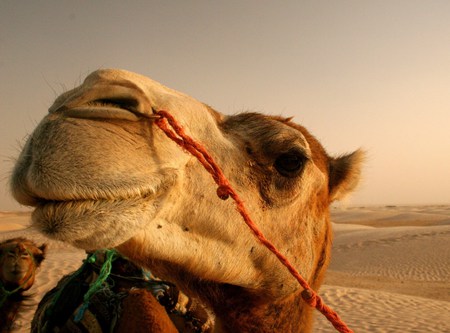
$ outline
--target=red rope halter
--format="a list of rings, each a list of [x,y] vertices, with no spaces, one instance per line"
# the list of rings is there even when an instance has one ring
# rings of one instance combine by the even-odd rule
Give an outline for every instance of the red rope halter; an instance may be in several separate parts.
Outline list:
[[[229,196],[234,200],[238,210],[247,225],[260,242],[269,249],[290,272],[304,289],[300,296],[311,306],[314,307],[322,313],[340,333],[354,333],[340,318],[337,313],[324,303],[322,299],[309,285],[283,254],[279,252],[275,246],[263,235],[251,218],[245,207],[243,202],[233,188],[219,167],[205,148],[186,134],[184,130],[171,114],[165,111],[159,111],[155,114],[161,117],[155,120],[156,125],[171,139],[184,149],[193,154],[211,175],[218,186],[217,194],[221,199],[226,200]],[[168,128],[170,124],[172,129]]]

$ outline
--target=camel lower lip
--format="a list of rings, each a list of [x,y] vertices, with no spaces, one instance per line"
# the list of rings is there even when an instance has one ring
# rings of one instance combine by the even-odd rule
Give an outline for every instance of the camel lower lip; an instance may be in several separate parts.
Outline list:
[[[67,215],[74,215],[81,216],[87,214],[94,214],[99,216],[108,212],[113,207],[128,202],[143,200],[145,198],[135,198],[131,199],[109,200],[106,199],[102,200],[83,200],[61,201],[52,201],[48,200],[42,201],[36,206],[33,216],[37,214],[43,214],[47,221],[52,221],[56,222],[62,219]]]
[[[66,201],[45,201],[38,205],[32,215],[33,226],[52,239],[71,243],[77,247],[88,249],[108,248],[116,246],[132,237],[137,232],[154,216],[158,203],[154,197],[140,197],[124,200],[88,200]]]
[[[50,236],[58,235],[63,231],[62,228],[66,223],[60,224],[60,222],[66,220],[69,215],[74,215],[81,216],[94,209],[101,201],[88,200],[66,201],[50,201],[46,200],[40,202],[36,207],[32,215],[33,224],[37,226],[42,232]],[[102,212],[97,212],[98,214]]]

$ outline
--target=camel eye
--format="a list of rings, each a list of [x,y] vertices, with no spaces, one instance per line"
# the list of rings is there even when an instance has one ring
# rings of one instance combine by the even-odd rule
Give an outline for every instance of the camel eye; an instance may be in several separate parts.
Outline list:
[[[291,152],[282,154],[275,160],[274,167],[282,176],[292,178],[297,176],[303,169],[305,162],[306,158],[301,154],[297,152]]]

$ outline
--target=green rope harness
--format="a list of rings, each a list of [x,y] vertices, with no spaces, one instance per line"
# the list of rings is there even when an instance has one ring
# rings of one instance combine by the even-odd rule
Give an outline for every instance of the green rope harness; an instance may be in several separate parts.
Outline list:
[[[28,282],[31,277],[31,274],[24,283],[15,289],[11,291],[10,291],[6,289],[5,288],[1,282],[0,283],[0,308],[3,306],[8,297],[22,289],[23,286]]]
[[[66,281],[65,285],[58,289],[54,295],[50,304],[45,311],[44,318],[49,318],[52,316],[55,307],[65,290],[65,286],[69,285],[73,281],[77,279],[80,275],[84,273],[87,266],[91,265],[97,261],[97,257],[99,253],[106,253],[106,258],[100,270],[100,272],[96,280],[90,284],[88,291],[85,294],[83,298],[83,303],[80,307],[75,315],[74,321],[77,323],[81,321],[89,305],[90,300],[93,295],[105,288],[104,283],[110,274],[112,266],[112,261],[119,256],[115,250],[111,249],[111,250],[104,249],[95,251],[93,254],[87,256],[80,268],[70,275],[70,278]],[[48,327],[50,324],[47,319],[45,319],[43,326],[38,328],[38,332],[49,332]]]
[[[105,288],[104,284],[106,280],[109,276],[111,272],[112,266],[112,262],[118,257],[117,250],[105,250],[106,256],[105,260],[100,270],[100,272],[96,280],[90,284],[90,286],[83,298],[83,303],[75,315],[74,320],[75,323],[79,323],[82,319],[87,308],[88,308],[91,297],[98,292],[104,288]],[[98,250],[87,259],[87,262],[91,264],[96,261],[96,255],[99,251]]]
[[[65,306],[59,301],[66,296],[65,290],[68,285],[75,284],[79,284],[78,280],[80,276],[93,271],[97,272],[97,277],[94,281],[90,283],[82,298],[82,303],[75,311],[73,315],[73,323],[77,324],[81,323],[86,312],[90,305],[95,305],[96,300],[95,295],[110,295],[106,297],[111,297],[110,293],[114,284],[114,279],[118,278],[129,281],[138,288],[144,288],[150,291],[162,305],[172,311],[178,298],[178,294],[172,301],[172,297],[166,297],[171,285],[166,282],[155,280],[152,276],[150,272],[142,270],[142,277],[123,276],[112,273],[112,265],[115,260],[123,257],[115,250],[102,249],[96,251],[92,254],[88,255],[79,269],[70,275],[61,287],[58,286],[57,290],[51,297],[51,301],[45,311],[43,319],[37,330],[40,332],[52,332],[52,317],[60,310],[59,308]],[[112,321],[110,328],[115,327]]]

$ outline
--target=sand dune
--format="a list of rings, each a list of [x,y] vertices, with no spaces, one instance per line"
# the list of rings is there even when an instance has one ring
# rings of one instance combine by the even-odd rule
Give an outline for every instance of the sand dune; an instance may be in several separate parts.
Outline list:
[[[409,332],[437,332],[441,333],[450,331],[449,315],[450,311],[450,303],[445,301],[440,301],[414,296],[409,296],[381,291],[355,288],[339,287],[325,285],[320,292],[325,301],[336,310],[347,325],[356,332],[402,333]],[[317,315],[317,319],[315,332],[336,332],[332,326],[328,323],[324,317]]]
[[[356,230],[351,233],[340,234],[338,224],[337,229],[332,260],[330,269],[355,275],[366,276],[380,276],[404,280],[429,281],[447,281],[450,275],[450,225],[422,227],[399,227]]]
[[[450,206],[442,206],[378,207],[364,207],[332,210],[335,234],[332,259],[324,285],[319,292],[327,303],[335,310],[355,332],[450,332]],[[35,294],[30,301],[36,305],[45,292],[52,288],[62,276],[78,268],[85,256],[84,252],[62,243],[49,241],[29,227],[29,213],[0,212],[0,240],[20,236],[28,237],[39,243],[49,242],[48,255],[39,272],[37,280],[30,293]],[[17,322],[17,332],[27,332],[35,308],[31,306],[22,312]],[[334,328],[317,312],[316,319],[315,332],[335,332]]]
[[[333,222],[340,223],[347,223],[372,226],[377,227],[410,226],[414,226],[441,225],[450,224],[450,206],[444,205],[428,206],[388,206],[380,207],[376,206],[372,207],[357,207],[342,209],[332,209]]]
[[[356,332],[450,332],[450,224],[450,206],[399,207],[384,207],[358,208],[332,211],[335,235],[333,246],[332,259],[324,285],[320,292],[324,299],[346,322]],[[331,332],[335,331],[323,317],[317,315],[316,332]]]

